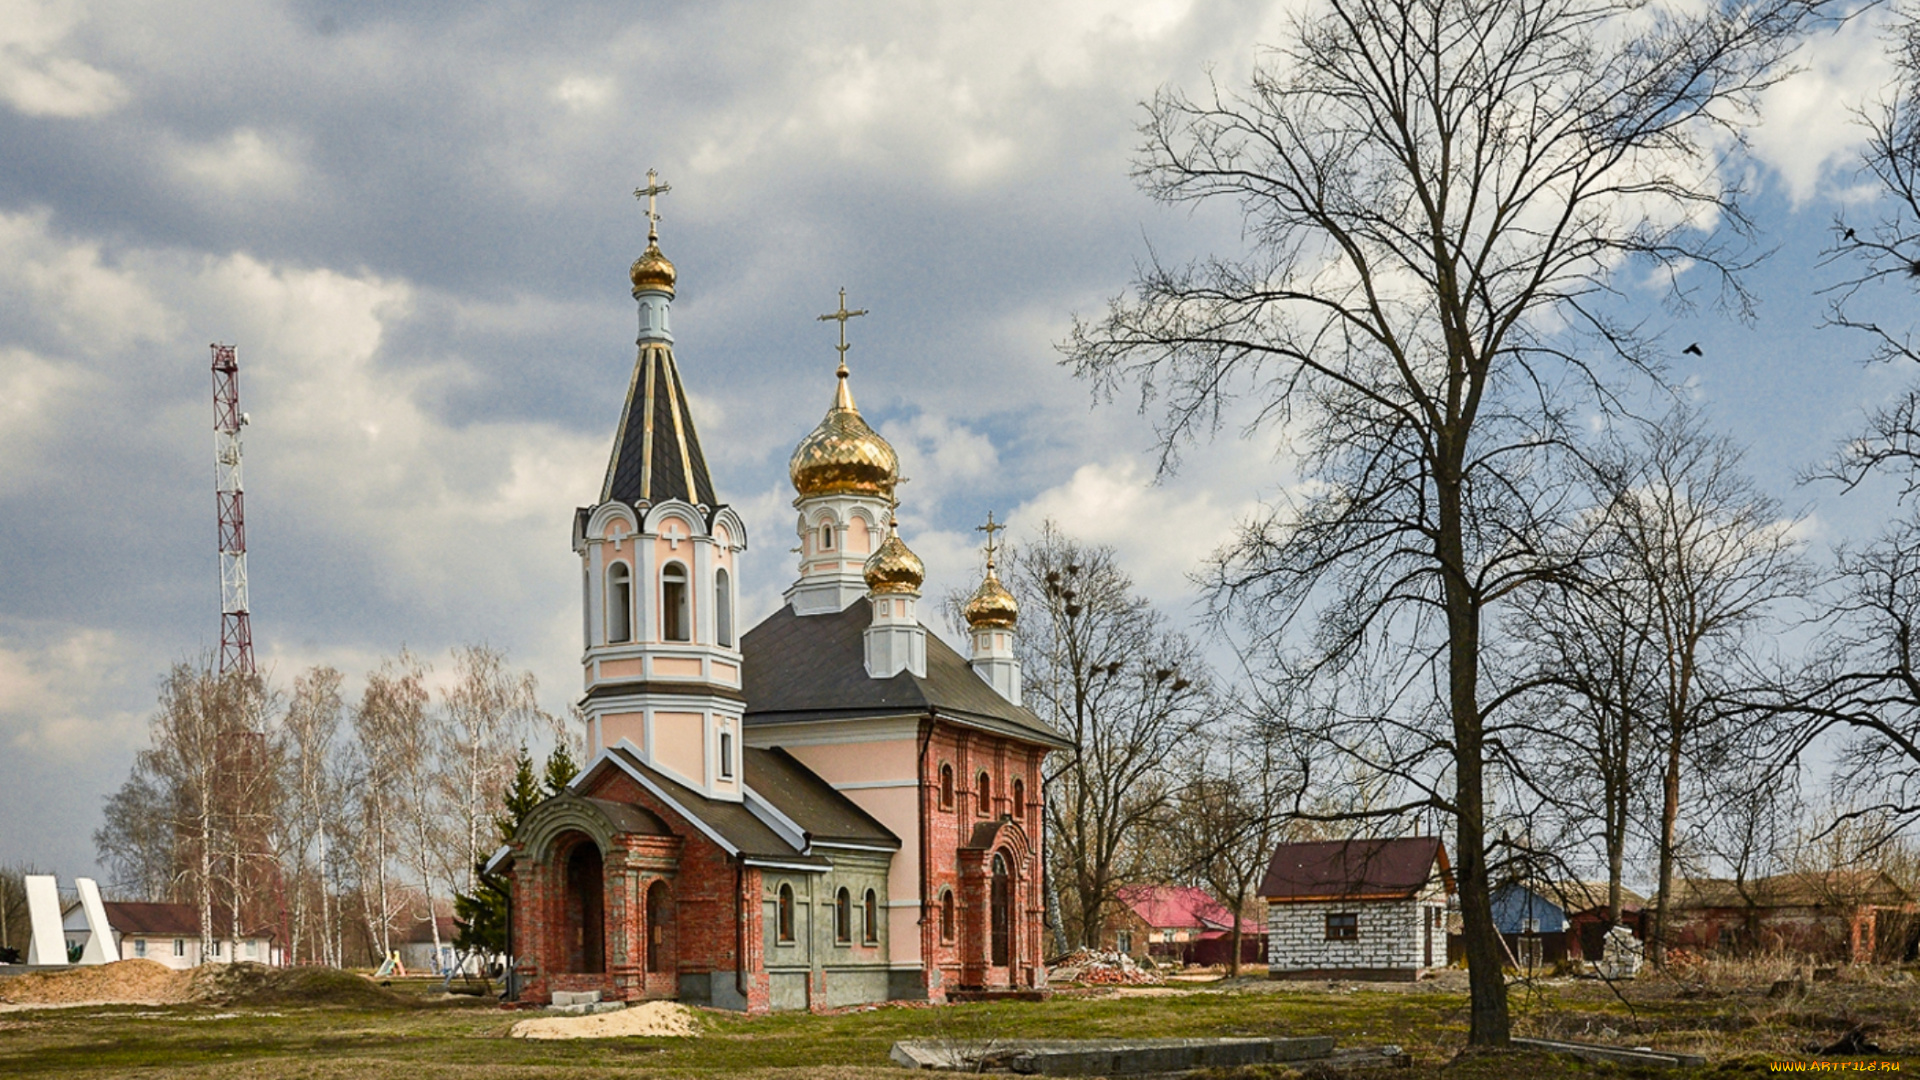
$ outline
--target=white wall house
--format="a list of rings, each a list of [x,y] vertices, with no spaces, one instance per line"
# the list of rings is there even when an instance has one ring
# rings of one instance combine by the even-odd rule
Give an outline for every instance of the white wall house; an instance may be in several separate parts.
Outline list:
[[[1436,837],[1282,844],[1277,848],[1259,892],[1268,905],[1268,971],[1271,979],[1332,978],[1411,981],[1446,963],[1447,911],[1453,884],[1444,848]]]
[[[104,909],[115,942],[108,954],[119,959],[148,959],[179,970],[194,967],[204,962],[227,963],[238,961],[277,965],[279,957],[270,933],[259,929],[235,939],[229,934],[219,935],[208,954],[202,957],[198,910],[190,904],[105,902]],[[69,949],[84,948],[91,936],[82,906],[74,902],[63,911],[63,931]],[[215,918],[216,929],[224,924],[222,919]]]

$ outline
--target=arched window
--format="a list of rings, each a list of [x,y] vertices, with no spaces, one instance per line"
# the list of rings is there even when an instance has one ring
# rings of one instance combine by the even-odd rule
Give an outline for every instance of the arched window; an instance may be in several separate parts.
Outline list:
[[[991,811],[992,796],[991,791],[991,777],[984,771],[979,775],[976,787],[977,811],[980,815],[989,815]]]
[[[795,940],[795,929],[794,894],[790,885],[782,883],[778,892],[777,913],[777,941],[789,944]]]
[[[662,637],[664,641],[682,642],[691,640],[688,604],[687,572],[683,564],[675,562],[666,565],[661,574],[661,623]]]
[[[1007,966],[1010,953],[1011,915],[1011,882],[1007,862],[999,852],[992,859],[992,874],[990,888],[990,963],[994,966]]]
[[[954,773],[951,764],[943,764],[940,773],[940,790],[939,801],[941,809],[952,809],[954,802]]]
[[[879,936],[877,893],[870,889],[865,892],[863,916],[863,938],[866,944],[872,945],[878,944]]]
[[[1012,798],[1011,812],[1016,820],[1024,820],[1026,809],[1024,782],[1022,778],[1016,777],[1012,782],[1011,794]]]
[[[830,520],[820,524],[818,548],[823,551],[832,550],[835,545],[834,535],[835,531],[834,525]]]
[[[834,921],[836,942],[843,944],[850,943],[852,938],[852,911],[849,891],[843,887],[836,892]]]
[[[940,902],[939,927],[941,939],[949,943],[954,939],[955,931],[955,905],[953,893],[950,889],[942,890]]]
[[[716,630],[716,643],[722,647],[733,647],[732,602],[729,572],[722,568],[716,571],[714,591],[714,614]]]
[[[608,567],[607,613],[606,622],[608,643],[626,642],[632,640],[632,586],[630,572],[625,562],[615,562]]]

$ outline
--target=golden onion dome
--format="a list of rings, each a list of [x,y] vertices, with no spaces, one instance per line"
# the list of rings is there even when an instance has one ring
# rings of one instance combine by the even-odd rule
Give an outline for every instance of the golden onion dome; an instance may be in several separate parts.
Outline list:
[[[964,607],[963,615],[971,628],[1015,629],[1018,617],[1018,604],[1014,597],[999,581],[990,562],[986,576]]]
[[[864,578],[872,594],[918,594],[925,578],[924,564],[899,537],[895,528],[890,524],[886,541],[865,561]]]
[[[898,480],[898,458],[891,445],[866,423],[857,410],[848,385],[849,372],[843,364],[837,372],[838,384],[834,403],[820,424],[797,446],[789,462],[790,479],[801,498],[830,494],[859,494],[891,499]]]
[[[673,295],[677,275],[674,266],[662,253],[655,238],[650,237],[648,246],[640,257],[630,267],[630,278],[635,294],[644,291],[658,290]]]

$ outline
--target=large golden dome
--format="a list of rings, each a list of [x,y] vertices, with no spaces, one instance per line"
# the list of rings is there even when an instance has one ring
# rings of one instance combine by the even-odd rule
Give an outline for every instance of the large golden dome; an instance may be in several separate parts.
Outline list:
[[[674,266],[663,254],[654,238],[650,236],[648,246],[640,257],[630,267],[630,277],[635,295],[643,291],[658,290],[673,295],[677,275]]]
[[[964,607],[963,615],[971,628],[1013,629],[1018,621],[1018,604],[1014,597],[999,581],[990,562],[985,578]]]
[[[886,540],[867,560],[864,566],[864,578],[872,594],[887,594],[918,593],[925,578],[924,564],[898,536],[896,529],[890,524]]]
[[[820,424],[797,446],[790,460],[790,478],[801,498],[829,494],[859,494],[891,499],[898,480],[898,458],[891,445],[863,421],[855,405],[848,384],[849,373],[844,364],[837,370],[838,384],[834,403]]]

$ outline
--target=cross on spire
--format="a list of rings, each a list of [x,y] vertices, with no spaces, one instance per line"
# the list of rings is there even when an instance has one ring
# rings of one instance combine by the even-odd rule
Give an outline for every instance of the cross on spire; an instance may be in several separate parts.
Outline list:
[[[993,513],[990,509],[986,524],[976,527],[976,531],[981,531],[987,533],[986,548],[987,571],[991,574],[995,566],[995,555],[997,548],[994,536],[998,531],[1002,531],[1007,527],[1003,524],[997,524],[994,519]]]
[[[647,201],[646,217],[649,221],[649,243],[657,242],[657,224],[660,219],[656,206],[656,196],[672,191],[670,185],[659,181],[657,172],[650,167],[647,174],[648,183],[646,187],[636,189],[634,193],[636,199],[645,197]]]
[[[846,373],[845,354],[849,348],[846,337],[847,321],[852,318],[870,314],[866,309],[850,310],[846,307],[846,290],[843,285],[839,291],[839,309],[833,313],[819,315],[816,321],[837,321],[839,325],[839,342],[837,349],[840,355],[840,373]]]

